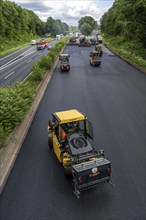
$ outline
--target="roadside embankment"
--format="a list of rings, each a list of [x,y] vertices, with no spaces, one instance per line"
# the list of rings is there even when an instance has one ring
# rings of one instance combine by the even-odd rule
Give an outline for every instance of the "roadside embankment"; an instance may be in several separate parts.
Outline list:
[[[119,57],[130,65],[137,69],[138,70],[146,74],[146,69],[142,67],[128,59],[119,54],[120,53],[115,52],[115,50],[111,49],[110,45],[109,47],[106,43],[104,43],[105,47],[106,47],[113,53],[117,56]]]
[[[141,45],[143,44],[133,41],[130,42],[125,40],[124,38],[120,37],[116,37],[104,36],[104,45],[111,51],[119,57],[135,68],[144,73],[146,73],[146,49]]]

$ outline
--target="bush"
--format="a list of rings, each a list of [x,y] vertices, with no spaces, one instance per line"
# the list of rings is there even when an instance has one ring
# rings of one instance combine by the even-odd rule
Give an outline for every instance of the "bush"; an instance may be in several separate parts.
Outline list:
[[[16,86],[9,88],[11,87],[1,88],[0,91],[0,107],[1,105],[0,112],[0,140],[1,138],[0,144],[4,144],[6,137],[14,128],[17,125],[21,122],[25,115],[31,103],[32,103],[34,91],[32,86],[26,82],[22,84],[19,83],[15,85]],[[3,138],[1,137],[2,135],[3,137]]]
[[[2,123],[0,123],[0,149],[3,145],[4,146],[5,143],[8,135],[6,131],[4,129],[2,125]]]
[[[51,69],[52,65],[52,59],[46,55],[47,56],[43,56],[38,62],[39,68],[44,69],[46,70]]]
[[[57,42],[56,45],[57,47],[61,47],[61,49],[64,45],[64,43],[62,42]]]
[[[30,77],[30,80],[35,82],[38,83],[42,80],[44,75],[46,71],[43,69],[41,69],[39,65],[37,64],[39,63],[35,63],[32,67],[32,72],[33,72]]]
[[[57,56],[57,53],[55,51],[51,50],[48,54],[47,56],[51,58],[52,62],[52,64],[55,60]]]
[[[51,50],[54,52],[58,55],[60,51],[60,48],[57,46],[56,46]]]
[[[42,80],[47,70],[51,68],[52,66],[52,59],[46,55],[47,56],[43,56],[39,61],[34,64],[33,64],[32,68],[32,72],[33,72],[31,75],[29,79],[32,81],[39,82]]]

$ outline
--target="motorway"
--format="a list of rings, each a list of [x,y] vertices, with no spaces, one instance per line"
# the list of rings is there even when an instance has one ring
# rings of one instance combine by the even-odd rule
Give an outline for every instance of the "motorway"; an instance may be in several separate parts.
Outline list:
[[[142,220],[146,219],[145,206],[145,134],[146,127],[145,120],[145,102],[146,76],[122,60],[105,49],[101,59],[102,63],[100,67],[94,67],[89,64],[88,59],[91,48],[80,47],[76,46],[67,46],[64,52],[70,54],[70,61],[71,67],[70,72],[60,72],[58,64],[37,112],[8,180],[6,185],[1,195],[0,214],[1,220]],[[54,154],[52,149],[49,149],[47,141],[47,126],[52,113],[56,111],[66,110],[73,108],[77,109],[87,115],[89,120],[93,123],[94,129],[94,141],[90,142],[98,149],[104,149],[106,157],[111,161],[113,182],[115,187],[107,184],[82,193],[78,200],[73,192],[73,185],[71,180],[65,178],[63,169]]]
[[[32,66],[33,62],[34,63],[41,58],[40,57],[45,55],[49,52],[47,49],[41,50],[38,51],[36,47],[37,46],[32,46],[30,45],[6,56],[0,59],[0,87],[7,86],[5,85],[10,85],[10,86],[21,80],[25,80],[28,75],[31,74]],[[54,46],[56,42],[56,40],[50,42],[49,45]]]

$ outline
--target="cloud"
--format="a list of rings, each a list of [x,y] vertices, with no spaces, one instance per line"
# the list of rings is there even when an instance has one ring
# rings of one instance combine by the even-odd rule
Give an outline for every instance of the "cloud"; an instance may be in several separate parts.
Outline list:
[[[63,22],[65,22],[69,25],[74,25],[78,26],[78,21],[79,21],[81,17],[88,16],[92,16],[95,20],[99,21],[102,16],[112,5],[114,1],[115,0],[74,0],[76,1],[68,0],[41,0],[43,1],[37,0],[15,0],[16,1],[12,0],[9,1],[13,1],[18,5],[29,10],[31,10],[36,14],[38,15],[41,20],[46,21],[48,17],[52,17],[55,19],[59,19]]]
[[[14,2],[24,8],[31,10],[35,12],[38,11],[38,12],[45,13],[45,12],[47,13],[54,8],[50,7],[52,6],[46,4],[45,1],[34,1],[36,2],[32,1],[24,1],[26,0],[22,1],[17,1],[17,0]]]

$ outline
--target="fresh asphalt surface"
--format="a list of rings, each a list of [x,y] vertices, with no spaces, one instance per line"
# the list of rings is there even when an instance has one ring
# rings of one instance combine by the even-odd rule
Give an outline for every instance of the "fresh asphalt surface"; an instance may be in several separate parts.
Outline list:
[[[28,133],[7,183],[1,196],[1,201],[0,214],[1,220],[143,220],[146,218],[145,211],[145,110],[145,75],[135,69],[116,56],[111,56],[107,53],[103,54],[101,67],[93,67],[88,63],[88,55],[92,48],[86,48],[75,46],[66,46],[65,53],[70,53],[70,61],[71,67],[70,72],[65,72],[61,73],[58,65],[52,78]],[[56,111],[66,110],[74,108],[86,114],[94,126],[94,141],[90,142],[98,149],[104,149],[106,156],[111,162],[114,187],[108,184],[96,188],[82,193],[79,200],[74,196],[72,181],[65,178],[63,169],[54,154],[52,149],[50,150],[47,143],[47,126],[52,113]]]

